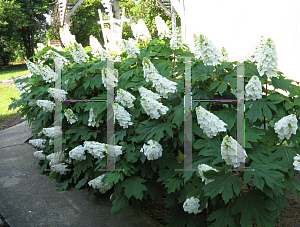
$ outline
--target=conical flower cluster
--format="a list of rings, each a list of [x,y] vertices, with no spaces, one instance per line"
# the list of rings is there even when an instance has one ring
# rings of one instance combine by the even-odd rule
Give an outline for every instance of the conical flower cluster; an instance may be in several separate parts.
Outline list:
[[[221,144],[221,151],[222,159],[224,159],[227,165],[235,165],[235,167],[239,167],[241,162],[245,163],[245,160],[247,156],[246,152],[239,143],[230,136],[226,135],[223,139],[222,143]]]
[[[46,52],[46,55],[50,56],[48,57],[53,57],[55,62],[55,64],[58,68],[63,69],[65,66],[70,65],[70,61],[61,55],[54,51],[50,50]]]
[[[101,143],[93,141],[85,141],[84,144],[84,149],[85,149],[95,158],[101,159],[105,157],[106,148],[106,144],[105,143]]]
[[[294,164],[294,169],[298,171],[300,171],[300,155],[298,154],[296,154],[298,155],[293,158],[294,159],[293,166]]]
[[[168,26],[167,25],[163,19],[162,21],[162,19],[159,15],[155,17],[155,20],[158,33],[159,39],[161,40],[165,38],[170,38],[170,30]]]
[[[101,61],[106,61],[109,57],[110,59],[110,54],[103,48],[102,47],[98,40],[94,36],[90,35],[89,40],[90,45],[92,49],[92,53],[93,57],[98,58],[96,57],[100,57],[101,59]]]
[[[128,126],[134,124],[131,121],[131,117],[130,119],[131,114],[130,114],[126,111],[124,107],[121,106],[117,103],[115,103],[114,106],[114,112],[115,116],[119,123],[121,127],[126,128],[128,128]]]
[[[161,157],[162,156],[162,152],[163,150],[161,145],[157,142],[153,140],[149,140],[146,145],[145,143],[140,151],[140,152],[144,152],[144,154],[147,158],[149,160],[155,160]]]
[[[123,105],[124,106],[128,106],[126,107],[130,108],[134,106],[133,102],[136,98],[128,92],[120,88],[120,89],[117,90],[117,98],[116,96],[115,101]]]
[[[85,149],[82,145],[80,145],[76,147],[69,152],[69,157],[78,161],[86,160]]]
[[[116,84],[118,81],[118,70],[114,69],[112,74],[108,73],[108,69],[107,68],[103,68],[102,71],[102,81],[104,85],[107,89],[108,90],[116,86]]]
[[[73,45],[75,43],[76,43],[75,35],[73,35],[70,33],[68,25],[65,25],[64,28],[60,28],[60,37],[62,42],[65,47],[69,47]]]
[[[158,93],[164,97],[162,98],[168,98],[169,95],[176,92],[177,90],[177,86],[176,88],[177,83],[169,80],[166,78],[160,75],[157,70],[154,66],[150,60],[145,57],[144,57],[142,62],[143,66],[144,76],[147,82],[150,80]]]
[[[199,210],[200,204],[199,205],[200,200],[198,198],[192,197],[187,199],[186,200],[183,205],[183,207],[184,211],[189,213],[190,214],[194,213],[195,214],[201,213],[202,211],[203,210]]]
[[[33,153],[34,157],[38,159],[39,160],[45,160],[46,159],[46,155],[44,155],[42,149],[41,151],[37,151]]]
[[[178,29],[177,27],[175,31],[173,31],[170,42],[170,47],[174,50],[179,49],[183,49],[184,47],[181,34],[179,27]]]
[[[43,79],[46,83],[50,83],[54,81],[58,78],[58,75],[47,65],[37,65],[38,70],[39,72],[39,76],[40,74],[43,78]]]
[[[280,119],[276,124],[275,122],[274,129],[277,134],[279,139],[283,139],[285,138],[289,140],[292,134],[296,134],[297,128],[298,130],[298,124],[297,126],[298,121],[295,115],[293,114],[292,114]]]
[[[96,127],[94,126],[99,127],[99,122],[95,120],[97,116],[97,114],[95,117],[93,110],[93,109],[92,107],[89,111],[89,118],[88,123],[89,121],[88,126]]]
[[[34,73],[39,75],[40,73],[38,68],[36,64],[33,63],[28,60],[27,59],[26,64],[28,69],[33,75]]]
[[[80,63],[87,62],[89,60],[89,56],[86,53],[81,44],[79,44],[75,42],[70,48],[70,51],[72,56],[74,60],[77,64],[82,64]]]
[[[62,134],[61,127],[59,126],[53,126],[55,127],[48,128],[44,128],[42,129],[42,133],[48,137],[55,138],[53,137],[61,136]]]
[[[217,49],[207,37],[203,35],[199,35],[199,36],[194,35],[195,53],[195,57],[202,59],[205,65],[210,65],[215,66],[222,63],[223,60],[224,62],[224,58],[221,52],[217,50]]]
[[[270,38],[266,40],[264,37],[261,37],[260,43],[257,46],[254,55],[249,59],[253,62],[257,62],[257,68],[260,75],[262,77],[265,73],[266,74],[268,78],[275,77],[277,76],[278,66],[277,59],[278,61],[275,45],[272,39]]]
[[[211,167],[211,166],[204,164],[199,164],[198,166],[198,170],[200,177],[201,175],[202,181],[202,182],[205,181],[205,185],[209,183],[214,181],[214,179],[208,179],[204,177],[203,172],[209,171],[210,170],[214,170],[216,172],[218,172],[218,170],[216,170],[217,169]]]
[[[218,132],[226,132],[227,129],[224,127],[228,125],[225,123],[216,116],[203,108],[203,107],[200,106],[195,109],[196,111],[197,119],[201,129],[203,129],[203,132],[210,138],[212,138],[218,134]]]
[[[57,172],[61,174],[61,175],[65,175],[68,170],[67,169],[68,165],[63,163],[59,163],[61,164],[55,164],[50,166],[51,169],[55,172]]]
[[[88,182],[88,185],[91,186],[95,189],[99,189],[100,193],[103,194],[107,192],[107,191],[113,187],[113,183],[109,184],[107,182],[104,186],[103,183],[102,179],[104,178],[105,174],[103,174],[98,177]]]
[[[127,53],[127,55],[133,57],[131,58],[136,58],[139,53],[140,55],[140,49],[132,43],[129,41],[123,39],[122,42],[124,48]]]
[[[142,19],[139,19],[138,23],[137,24],[133,23],[131,23],[131,26],[132,32],[135,38],[138,42],[142,42],[147,43],[151,40],[151,36],[147,27],[145,23]]]
[[[60,92],[61,94],[61,99],[66,99],[66,95],[68,94],[67,92],[61,89],[51,88],[50,88],[46,91],[51,94],[53,98],[57,98],[59,94]]]
[[[72,109],[65,109],[64,114],[64,115],[67,119],[67,121],[71,124],[75,123],[77,120],[78,122],[78,120],[77,116],[73,113]]]
[[[149,115],[151,119],[157,119],[162,115],[166,114],[169,109],[169,108],[165,106],[161,103],[154,99],[151,99],[151,96],[144,96],[146,92],[141,92],[140,90],[145,90],[139,88],[140,93],[140,94],[142,97],[140,101],[141,103],[141,105],[147,114],[148,115]],[[149,94],[152,91],[148,91]],[[156,95],[152,95],[152,97],[154,96]]]
[[[41,109],[42,107],[44,111],[47,112],[52,112],[55,106],[55,103],[52,102],[47,100],[37,100],[36,103]]]
[[[46,139],[34,139],[27,141],[34,146],[40,148],[45,148]]]
[[[261,99],[262,97],[262,86],[260,81],[258,77],[256,76],[252,76],[252,77],[248,83],[245,87],[245,97],[246,101],[251,100],[255,101],[257,99]]]

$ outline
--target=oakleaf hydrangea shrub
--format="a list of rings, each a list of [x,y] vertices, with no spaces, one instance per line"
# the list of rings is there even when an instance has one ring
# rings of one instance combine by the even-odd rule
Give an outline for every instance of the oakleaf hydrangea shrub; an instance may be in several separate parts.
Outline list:
[[[184,143],[184,100],[185,59],[180,57],[189,57],[193,56],[182,43],[179,33],[175,33],[170,37],[161,32],[161,39],[150,40],[143,22],[132,26],[139,51],[124,51],[121,55],[121,61],[114,61],[114,72],[108,73],[106,60],[116,57],[104,51],[96,39],[91,36],[91,46],[83,49],[65,29],[64,34],[71,37],[64,39],[69,46],[60,52],[47,46],[36,56],[40,63],[28,63],[28,67],[34,75],[30,78],[15,80],[20,83],[26,82],[25,88],[29,94],[22,93],[20,99],[14,101],[10,108],[21,107],[22,114],[33,127],[33,135],[39,135],[42,140],[31,142],[36,145],[46,146],[46,150],[33,153],[42,167],[40,173],[50,171],[49,177],[59,182],[57,190],[64,190],[70,185],[78,189],[88,187],[91,200],[104,193],[109,193],[113,205],[111,211],[113,215],[132,207],[138,217],[141,211],[140,204],[153,200],[164,201],[166,207],[170,207],[171,217],[166,220],[169,226],[213,226],[274,226],[281,211],[289,205],[284,195],[288,187],[298,197],[300,193],[300,182],[294,177],[296,172],[300,170],[299,130],[300,88],[284,77],[282,72],[277,71],[275,60],[277,59],[274,44],[270,39],[264,40],[256,50],[251,61],[244,61],[245,89],[246,93],[245,106],[245,147],[237,142],[237,130],[237,102],[206,102],[202,100],[236,99],[237,81],[237,62],[222,61],[220,53],[206,37],[202,35],[195,39],[199,56],[191,59],[192,96],[194,100],[192,104],[192,162],[189,167],[185,166]],[[45,55],[51,49],[71,63],[63,65],[61,81],[62,93],[67,100],[86,100],[79,102],[62,102],[62,125],[61,129],[63,145],[61,153],[54,153],[53,137],[54,119],[54,81],[44,75],[39,64],[48,69],[54,70],[55,65],[52,57]],[[115,139],[113,155],[115,168],[123,171],[104,171],[112,145],[107,144],[107,89],[115,89]],[[235,168],[243,162],[248,171]],[[289,91],[288,97],[280,93],[278,89]],[[174,64],[175,49],[177,60]],[[274,90],[267,90],[272,85]],[[161,20],[157,20],[163,28]]]

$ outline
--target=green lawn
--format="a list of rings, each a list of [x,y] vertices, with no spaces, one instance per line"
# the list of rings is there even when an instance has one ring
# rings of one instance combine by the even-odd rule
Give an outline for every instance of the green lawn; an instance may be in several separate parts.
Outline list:
[[[17,69],[13,70],[9,70],[8,72],[8,70],[0,72],[0,81],[7,79],[11,79],[13,76],[16,77],[28,74],[30,73],[29,70],[25,69]]]
[[[9,106],[12,102],[10,98],[11,97],[17,98],[18,99],[20,98],[20,94],[17,88],[15,87],[4,86],[0,86],[0,121],[7,118],[14,117],[17,112],[18,108],[9,110],[8,109]]]

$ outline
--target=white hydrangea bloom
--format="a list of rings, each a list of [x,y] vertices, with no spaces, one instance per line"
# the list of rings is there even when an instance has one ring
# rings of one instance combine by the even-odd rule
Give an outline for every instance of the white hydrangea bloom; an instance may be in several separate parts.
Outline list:
[[[72,109],[68,108],[70,109],[66,109],[64,112],[65,117],[66,116],[68,122],[71,124],[76,123],[74,122],[78,121],[78,117],[73,113]]]
[[[293,166],[294,164],[294,169],[298,171],[300,171],[300,155],[298,154],[296,154],[298,155],[293,158],[294,159]]]
[[[264,76],[265,72],[268,78],[275,77],[277,76],[278,66],[277,59],[278,61],[275,45],[272,39],[270,38],[266,40],[263,36],[262,36],[259,43],[256,48],[255,52],[250,59],[252,62],[256,62],[257,64],[257,68],[260,75],[260,76]]]
[[[104,186],[102,180],[104,178],[105,174],[103,174],[98,177],[88,182],[88,185],[93,187],[95,189],[99,189],[100,193],[103,194],[107,192],[107,191],[113,187],[113,183],[109,184],[107,182]]]
[[[118,146],[116,145],[112,146],[114,145],[106,144],[107,149],[107,153],[108,153],[112,156],[116,157],[117,156],[118,156],[122,154],[122,146]],[[110,147],[111,147],[113,146],[113,151],[115,152],[111,155],[111,153],[109,153],[110,149]]]
[[[68,170],[67,169],[68,165],[66,164],[60,163],[62,164],[55,164],[50,166],[51,169],[55,172],[57,172],[63,175],[65,175]]]
[[[89,56],[86,53],[81,44],[75,43],[70,47],[70,51],[73,58],[76,63],[80,64],[84,62],[87,62],[89,60]]]
[[[161,115],[165,115],[169,109],[168,107],[167,107],[155,100],[146,98],[141,98],[140,103],[141,101],[141,105],[147,114],[148,115],[149,115],[151,119],[158,119]]]
[[[262,97],[262,86],[260,81],[258,77],[256,76],[252,76],[252,77],[248,83],[245,87],[245,97],[246,101],[251,100],[255,101],[257,99],[261,99]]]
[[[57,74],[47,65],[37,65],[38,71],[39,69],[39,73],[43,78],[43,79],[46,83],[50,83],[54,81],[58,78]]]
[[[70,33],[68,25],[64,25],[64,28],[60,28],[60,37],[62,42],[65,47],[67,47],[71,46],[75,43],[76,43],[75,35],[73,35]]]
[[[131,26],[132,32],[135,38],[138,42],[143,42],[147,43],[151,40],[151,36],[149,31],[147,27],[142,19],[139,19],[138,23],[137,24],[133,23],[131,23]]]
[[[84,143],[84,147],[92,156],[96,158],[101,159],[105,157],[106,148],[106,144],[105,143],[101,143],[93,141],[85,141]]]
[[[54,88],[50,88],[46,91],[51,94],[54,99],[56,97],[60,94],[58,93],[61,93],[61,99],[66,99],[66,95],[68,94],[65,90]]]
[[[51,166],[59,163],[62,162],[63,158],[63,152],[55,152],[51,154],[46,156],[46,159],[50,161],[49,164]]]
[[[54,145],[54,140],[52,139],[49,140],[49,145]]]
[[[283,139],[285,138],[289,140],[292,134],[296,134],[298,127],[297,125],[298,121],[295,115],[293,114],[286,116],[279,120],[274,126],[275,131],[278,135],[279,139]]]
[[[81,145],[80,145],[76,147],[69,152],[69,157],[71,158],[79,161],[86,160],[85,151],[85,147],[84,147]]]
[[[92,48],[92,53],[93,57],[98,58],[96,57],[100,57],[101,59],[101,61],[107,61],[105,60],[111,57],[109,53],[103,48],[102,47],[98,40],[94,36],[90,35],[89,39],[91,48]]]
[[[55,127],[48,128],[44,128],[42,129],[42,133],[48,137],[55,138],[53,137],[61,136],[62,134],[61,127],[59,126],[53,126]]]
[[[36,103],[41,109],[42,107],[44,111],[47,112],[52,112],[55,106],[55,103],[52,102],[47,100],[37,100]]]
[[[129,116],[133,116],[127,112],[124,107],[121,106],[117,103],[115,103],[114,106],[114,112],[115,116],[118,121],[121,127],[122,126],[124,128],[128,128],[128,126],[134,124],[131,121],[131,117]]]
[[[19,90],[21,96],[23,93],[27,93],[27,91],[23,89],[27,84],[28,83],[23,82],[22,85],[19,81],[18,83],[15,83],[16,88]]]
[[[32,74],[36,73],[34,74],[40,74],[39,70],[36,64],[33,63],[28,60],[27,59],[26,64],[28,69]]]
[[[45,160],[46,156],[46,155],[43,154],[43,151],[37,151],[33,153],[34,157],[40,160]]]
[[[215,66],[222,63],[223,60],[224,62],[224,58],[221,52],[217,50],[217,49],[207,37],[203,35],[199,35],[199,36],[194,35],[195,53],[195,57],[202,59],[205,65],[210,65]]]
[[[118,75],[119,77],[118,70],[116,69],[114,69],[112,74],[108,73],[108,69],[107,68],[103,68],[101,72],[102,72],[102,81],[104,85],[107,89],[108,90],[116,86],[116,84],[118,81]]]
[[[203,132],[210,138],[212,138],[218,134],[218,132],[226,132],[227,129],[224,127],[228,125],[225,123],[217,117],[217,116],[206,110],[203,107],[199,106],[195,109],[196,111],[197,119],[201,129],[203,129]]]
[[[97,114],[95,117],[93,110],[93,109],[92,107],[89,111],[89,118],[88,123],[89,121],[88,126],[96,127],[94,126],[99,127],[99,122],[95,120],[97,116]]]
[[[198,166],[198,170],[200,177],[201,175],[202,181],[202,182],[205,181],[205,185],[209,183],[214,181],[214,179],[208,179],[204,177],[203,172],[210,171],[208,170],[213,170],[217,172],[220,172],[214,168],[211,167],[211,166],[204,164],[199,164]]]
[[[223,57],[223,61],[229,61],[229,55],[226,49],[224,48],[226,47],[222,47],[221,52],[221,53]]]
[[[227,134],[223,139],[222,143],[221,144],[221,151],[222,159],[224,159],[227,165],[235,165],[235,167],[239,167],[241,162],[245,163],[246,157],[248,157],[245,150],[242,147],[239,143],[230,136],[230,138]]]
[[[149,90],[141,86],[138,90],[142,98],[146,98],[154,100],[157,100],[161,98],[161,96],[160,95]]]
[[[171,93],[175,93],[177,89],[176,84],[177,86],[177,83],[169,80],[166,78],[160,75],[157,70],[154,66],[150,60],[145,57],[144,57],[142,62],[143,66],[144,76],[147,83],[150,80],[153,84],[153,85],[159,94],[161,94],[164,98],[168,98],[168,97]]]
[[[45,148],[46,139],[34,139],[27,141],[34,146],[40,148]]]
[[[164,37],[169,38],[171,37],[170,34],[170,30],[169,28],[163,19],[162,19],[159,15],[155,17],[156,27],[157,27],[158,35],[160,40],[166,38]]]
[[[129,56],[133,57],[131,58],[136,58],[138,53],[139,55],[140,53],[140,49],[132,43],[129,41],[123,39],[122,42],[124,48],[128,55]]]
[[[170,42],[170,46],[173,50],[180,49],[184,48],[184,47],[181,34],[180,29],[177,27],[175,31],[173,31]]]
[[[183,207],[184,211],[189,213],[190,214],[195,213],[193,214],[197,214],[201,212],[202,212],[202,210],[198,210],[200,206],[199,202],[201,201],[198,198],[192,197],[187,199],[186,200],[183,205]]]
[[[33,126],[31,125],[33,124],[28,121],[28,120],[26,120],[22,122],[23,125],[29,127]]]
[[[50,50],[46,52],[46,55],[48,55],[52,57],[54,57],[55,64],[58,68],[63,69],[65,66],[70,65],[70,61],[58,53],[54,51]]]
[[[153,140],[150,140],[146,143],[149,145],[144,144],[140,152],[144,152],[144,154],[147,158],[149,160],[155,160],[161,157],[162,156],[162,152],[163,150],[161,145],[157,142]]]
[[[123,105],[124,106],[128,106],[126,107],[130,108],[134,106],[133,102],[136,98],[128,92],[120,88],[120,89],[117,90],[117,98],[116,96],[115,101]]]

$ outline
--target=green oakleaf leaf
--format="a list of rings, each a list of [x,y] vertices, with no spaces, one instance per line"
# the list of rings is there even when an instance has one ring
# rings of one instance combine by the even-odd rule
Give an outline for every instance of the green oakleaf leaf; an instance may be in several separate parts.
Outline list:
[[[179,178],[172,178],[168,180],[167,181],[166,186],[168,189],[167,193],[175,192],[176,188],[178,191],[183,184],[183,180]]]
[[[147,190],[147,187],[141,183],[145,182],[145,180],[139,177],[129,177],[131,178],[127,178],[126,180],[122,182],[121,186],[124,187],[125,187],[125,195],[126,195],[128,199],[132,196],[133,196],[138,199],[142,200],[143,196],[143,190]]]
[[[116,172],[109,173],[108,172],[105,176],[106,179],[103,182],[103,184],[107,184],[106,183],[110,184],[112,183],[117,184],[120,180],[123,181],[124,177],[124,173],[119,171],[114,171]]]
[[[231,207],[226,207],[228,208],[220,208],[209,215],[208,219],[206,220],[211,221],[212,221],[215,219],[217,220],[211,225],[209,226],[214,227],[227,227],[229,224],[229,227],[236,227],[240,226],[236,223],[235,224],[234,218],[231,214]]]

